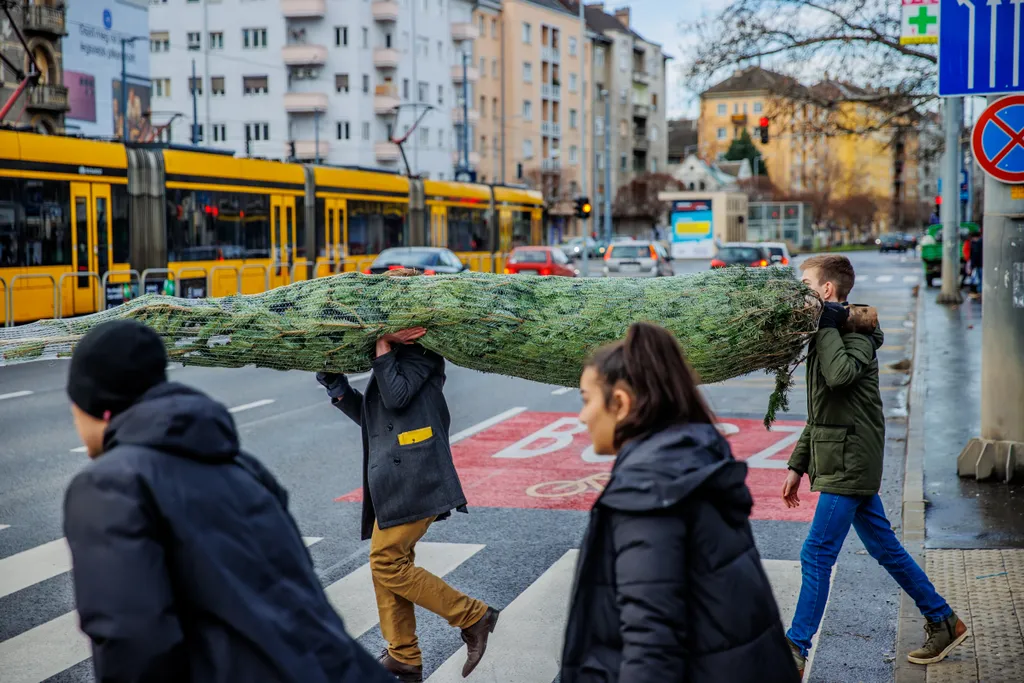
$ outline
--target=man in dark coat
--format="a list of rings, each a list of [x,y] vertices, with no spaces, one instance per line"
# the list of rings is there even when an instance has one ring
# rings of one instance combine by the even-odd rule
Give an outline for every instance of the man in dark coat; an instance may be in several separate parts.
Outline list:
[[[83,338],[72,356],[67,387],[76,426],[92,460],[72,481],[65,496],[65,533],[72,553],[75,595],[82,629],[91,639],[96,680],[114,683],[241,681],[312,683],[383,683],[394,680],[344,630],[343,624],[325,596],[297,526],[287,510],[287,494],[259,461],[241,452],[233,419],[225,408],[198,391],[166,381],[167,356],[158,334],[134,321],[104,323]]]
[[[761,683],[796,683],[798,677],[788,652],[777,606],[748,522],[753,502],[745,483],[746,465],[733,459],[726,441],[709,423],[672,426],[645,439],[627,443],[617,456],[609,486],[595,503],[579,560],[564,644],[561,683],[698,683],[754,681]]]
[[[443,358],[413,342],[426,334],[422,327],[382,337],[376,345],[373,371],[364,395],[350,386],[344,375],[318,372],[317,379],[327,390],[333,404],[361,427],[363,447],[363,484],[362,539],[370,538],[370,563],[382,634],[389,645],[379,661],[402,681],[422,681],[422,655],[418,645],[414,607],[418,605],[446,619],[450,625],[460,629],[469,651],[462,675],[467,677],[483,656],[489,635],[497,622],[499,611],[450,587],[442,579],[414,564],[414,548],[433,522],[447,518],[453,509],[466,513],[466,501],[453,461],[449,439],[450,416],[443,392],[445,377]]]

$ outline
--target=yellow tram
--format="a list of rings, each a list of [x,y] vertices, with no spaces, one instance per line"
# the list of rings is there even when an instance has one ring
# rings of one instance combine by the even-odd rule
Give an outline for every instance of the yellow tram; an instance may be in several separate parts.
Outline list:
[[[443,246],[454,250],[473,270],[501,272],[505,255],[513,246],[542,243],[543,202],[540,193],[522,188],[425,180],[374,170],[307,165],[237,157],[229,153],[151,145],[136,145],[0,130],[0,320],[10,324],[43,318],[79,315],[110,307],[145,290],[194,297],[255,293],[305,278],[365,270],[382,249],[400,246]]]

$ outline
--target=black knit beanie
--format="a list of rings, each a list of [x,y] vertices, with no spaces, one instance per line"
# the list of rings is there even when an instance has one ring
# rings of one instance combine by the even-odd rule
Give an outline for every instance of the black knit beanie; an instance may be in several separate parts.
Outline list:
[[[89,415],[102,419],[108,411],[111,417],[128,408],[151,388],[166,381],[167,356],[163,343],[155,331],[135,321],[121,320],[104,323],[84,335],[73,352],[68,377],[67,392],[72,402]]]

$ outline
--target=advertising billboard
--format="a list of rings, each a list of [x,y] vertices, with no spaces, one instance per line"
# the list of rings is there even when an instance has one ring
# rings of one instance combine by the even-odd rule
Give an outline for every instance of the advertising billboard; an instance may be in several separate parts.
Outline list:
[[[671,214],[672,236],[671,252],[674,259],[711,259],[715,253],[712,204],[711,200],[681,200],[673,202]]]
[[[99,137],[120,137],[122,116],[120,99],[122,71],[122,39],[138,38],[124,46],[125,70],[128,76],[128,116],[130,136],[136,140],[148,129],[148,119],[144,116],[150,108],[148,4],[143,0],[97,0],[90,2],[67,2],[67,36],[62,40],[64,66],[71,67],[64,71],[64,83],[68,87],[70,110],[65,118],[69,132]]]

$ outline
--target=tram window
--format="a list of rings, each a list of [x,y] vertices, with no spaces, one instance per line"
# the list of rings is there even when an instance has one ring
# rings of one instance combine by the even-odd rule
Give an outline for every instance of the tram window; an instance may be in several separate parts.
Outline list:
[[[295,258],[305,258],[307,254],[306,241],[306,232],[304,202],[304,198],[300,196],[295,198],[295,211],[294,215],[295,227],[295,237],[294,254]]]
[[[0,267],[72,265],[72,236],[70,222],[70,188],[68,182],[0,178]]]
[[[167,207],[168,261],[231,260],[269,258],[270,252],[269,196],[244,193],[194,191],[167,189]]]
[[[315,198],[315,219],[314,228],[316,249],[318,258],[328,258],[333,255],[328,252],[328,245],[333,237],[328,234],[329,226],[325,202],[324,198]],[[299,202],[304,200],[298,198],[296,206]]]
[[[513,246],[520,246],[532,244],[532,225],[530,212],[526,211],[513,211],[513,223],[512,242]]]
[[[76,234],[78,255],[77,260],[77,272],[90,272],[89,250],[88,207],[88,199],[84,197],[75,197]],[[89,277],[78,277],[78,287],[89,287]]]
[[[129,203],[126,185],[111,185],[111,208],[113,259],[115,264],[127,264],[130,260],[130,234],[128,213],[129,209]]]
[[[405,246],[407,205],[400,203],[357,201],[349,201],[348,205],[350,213],[348,226],[349,254],[354,256],[380,253],[383,249]]]
[[[485,210],[460,207],[448,207],[448,248],[457,251],[478,251],[487,249],[487,238],[488,230]]]

